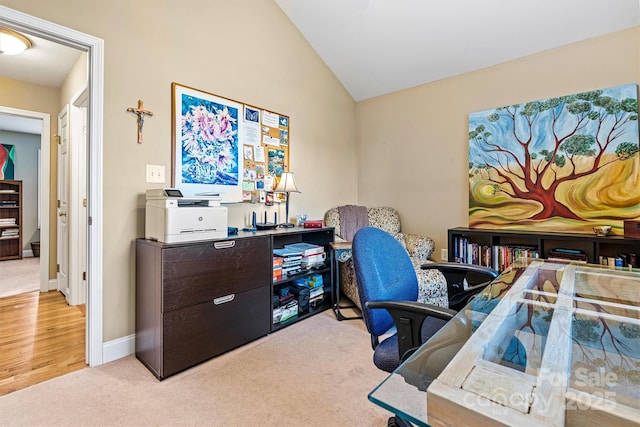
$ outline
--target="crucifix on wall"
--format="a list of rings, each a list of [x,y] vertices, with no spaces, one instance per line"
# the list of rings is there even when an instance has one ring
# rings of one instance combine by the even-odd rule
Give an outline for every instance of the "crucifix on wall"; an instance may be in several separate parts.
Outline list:
[[[131,107],[126,110],[129,112],[131,112],[137,115],[138,138],[137,141],[139,144],[142,143],[142,135],[144,120],[144,115],[153,116],[152,112],[143,108],[143,100],[139,99],[137,108]]]

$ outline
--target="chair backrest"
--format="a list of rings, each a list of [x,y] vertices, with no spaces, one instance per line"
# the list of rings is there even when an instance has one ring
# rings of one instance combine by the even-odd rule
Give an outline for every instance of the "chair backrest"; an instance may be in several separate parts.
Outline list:
[[[368,213],[369,225],[374,227],[379,228],[392,234],[396,234],[401,232],[400,214],[394,208],[388,207],[375,207],[371,208],[368,208]]]
[[[357,289],[362,309],[364,322],[370,334],[377,337],[388,331],[394,324],[392,319],[386,310],[379,309],[371,310],[366,308],[366,301],[383,300],[416,301],[418,296],[418,280],[412,263],[407,252],[397,240],[387,232],[375,227],[363,227],[355,234],[352,244],[352,252]]]
[[[374,208],[367,208],[368,214],[369,225],[375,227],[379,228],[392,234],[396,234],[401,232],[400,215],[394,208],[388,207],[372,207]],[[341,228],[340,227],[340,217],[338,208],[332,208],[326,212],[324,218],[324,225],[335,228],[335,234],[338,236],[343,237]]]

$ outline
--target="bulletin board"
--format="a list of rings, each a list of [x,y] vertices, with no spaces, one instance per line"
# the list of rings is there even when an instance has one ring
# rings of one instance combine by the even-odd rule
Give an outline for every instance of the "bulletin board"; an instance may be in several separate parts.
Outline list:
[[[221,194],[223,203],[247,202],[266,203],[279,202],[284,196],[273,192],[282,173],[289,171],[290,121],[288,116],[256,106],[183,85],[173,82],[172,87],[172,186],[181,190],[184,196]]]

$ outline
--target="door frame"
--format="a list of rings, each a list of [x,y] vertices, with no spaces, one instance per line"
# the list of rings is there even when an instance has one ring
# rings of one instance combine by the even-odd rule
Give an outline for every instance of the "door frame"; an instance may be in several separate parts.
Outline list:
[[[103,200],[102,196],[103,180],[103,128],[104,76],[104,40],[0,5],[0,25],[28,34],[31,34],[88,52],[88,88],[89,92],[88,115],[88,148],[87,235],[87,325],[86,329],[88,348],[86,359],[89,367],[103,364],[103,212]]]

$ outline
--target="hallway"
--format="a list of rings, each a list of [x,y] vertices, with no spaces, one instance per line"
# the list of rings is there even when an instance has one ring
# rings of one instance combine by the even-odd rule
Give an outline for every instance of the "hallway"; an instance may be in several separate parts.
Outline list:
[[[43,293],[36,291],[8,297],[0,298],[0,396],[86,367],[85,356],[85,306],[69,306],[60,292],[54,291]]]

